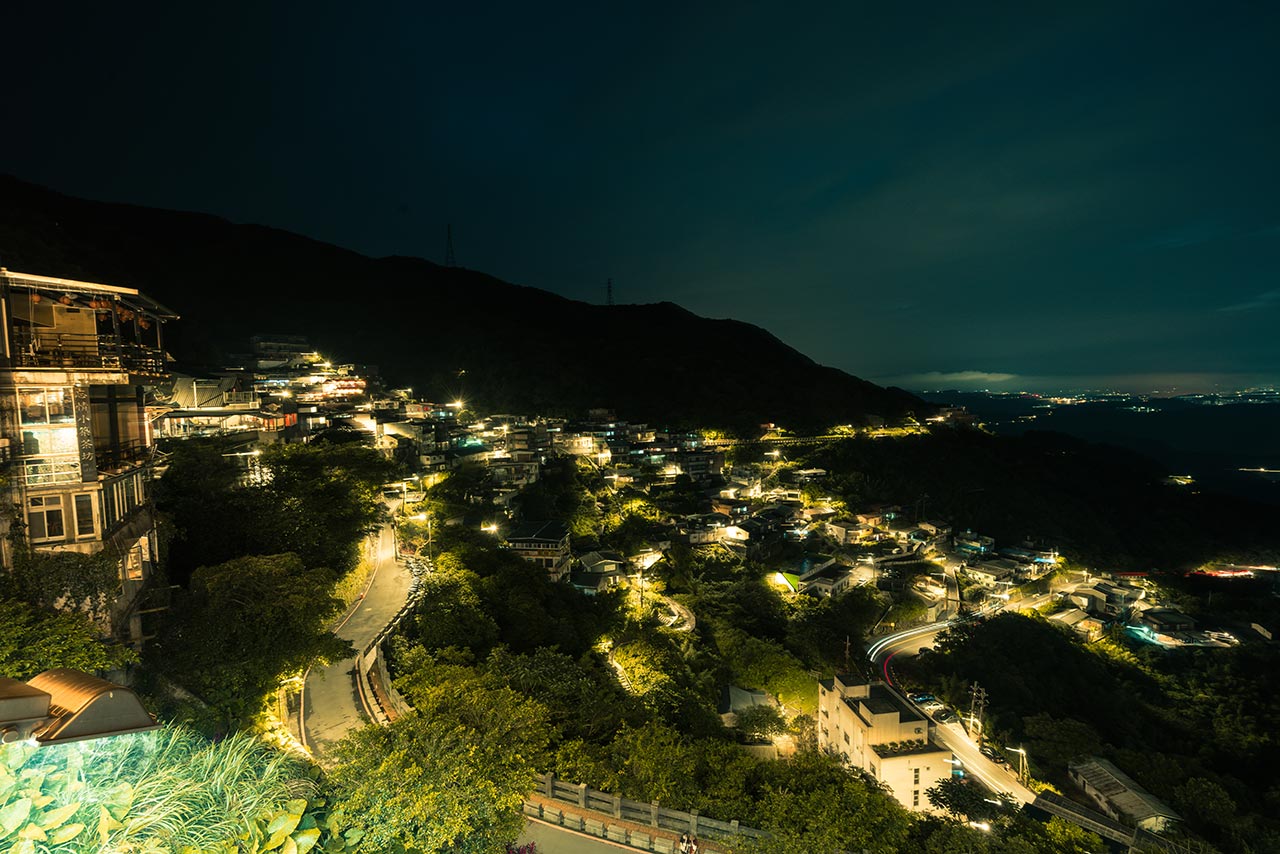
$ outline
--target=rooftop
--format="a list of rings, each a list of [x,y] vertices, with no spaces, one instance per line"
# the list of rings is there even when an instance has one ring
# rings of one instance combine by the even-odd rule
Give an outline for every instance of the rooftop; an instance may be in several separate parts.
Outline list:
[[[901,756],[912,756],[933,753],[945,753],[950,755],[951,750],[940,747],[925,739],[900,742],[893,742],[875,745],[871,745],[871,749],[881,758]]]
[[[1145,790],[1108,760],[1097,757],[1090,757],[1069,763],[1069,769],[1073,775],[1084,779],[1088,785],[1106,797],[1116,809],[1136,822],[1159,816],[1175,819],[1182,818],[1168,806]]]
[[[569,535],[569,531],[563,522],[551,520],[553,521],[528,521],[520,523],[505,537],[508,542],[521,541],[538,541],[558,543]]]

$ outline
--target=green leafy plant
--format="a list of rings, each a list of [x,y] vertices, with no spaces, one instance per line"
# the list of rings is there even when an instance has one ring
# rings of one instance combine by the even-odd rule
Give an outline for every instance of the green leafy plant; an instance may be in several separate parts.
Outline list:
[[[316,849],[333,854],[351,851],[341,816],[328,810],[311,772],[285,754],[273,751],[243,732],[213,744],[183,728],[169,727],[158,732],[116,737],[43,748],[17,744],[0,747],[0,849],[10,854],[263,854],[305,854]]]

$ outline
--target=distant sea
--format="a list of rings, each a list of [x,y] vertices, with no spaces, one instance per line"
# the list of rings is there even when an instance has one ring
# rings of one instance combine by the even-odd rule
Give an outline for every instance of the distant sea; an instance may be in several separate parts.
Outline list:
[[[1095,394],[1056,397],[1048,394],[958,391],[916,391],[925,401],[964,406],[995,433],[1018,436],[1029,430],[1051,431],[1131,449],[1163,464],[1169,475],[1190,475],[1195,483],[1189,488],[1227,493],[1280,506],[1280,391],[1268,390],[1235,394],[1165,397]]]

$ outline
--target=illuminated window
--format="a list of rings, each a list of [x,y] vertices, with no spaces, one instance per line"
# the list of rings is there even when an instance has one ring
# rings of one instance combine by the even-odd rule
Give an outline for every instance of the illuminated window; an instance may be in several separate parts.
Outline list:
[[[21,439],[18,454],[23,457],[24,478],[28,485],[78,482],[81,477],[79,458],[79,444],[75,421],[71,387],[17,389]]]
[[[142,562],[143,556],[141,544],[136,544],[130,549],[125,558],[124,573],[125,578],[132,581],[142,581],[144,575]]]
[[[30,537],[32,541],[64,538],[65,532],[61,496],[30,497],[27,517]]]

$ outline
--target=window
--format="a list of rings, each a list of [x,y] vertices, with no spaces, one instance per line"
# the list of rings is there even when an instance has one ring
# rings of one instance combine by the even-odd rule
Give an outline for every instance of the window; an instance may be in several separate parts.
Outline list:
[[[913,785],[919,785],[920,781],[920,769],[916,767],[913,771]]]
[[[65,535],[61,496],[43,496],[29,498],[28,522],[30,539],[34,541],[38,540],[59,539]]]
[[[919,806],[919,789],[912,791],[912,806],[915,807]]]
[[[72,388],[68,387],[51,388],[21,388],[17,390],[21,439],[19,454],[25,458],[23,469],[27,485],[79,482],[81,475],[79,464],[79,441],[75,423]]]
[[[849,744],[850,742],[849,736],[846,732],[844,735],[843,733],[843,739],[845,744]]]
[[[21,424],[25,426],[30,425],[74,424],[74,410],[72,400],[72,389],[68,387],[56,388],[23,388],[18,390]]]
[[[124,577],[129,580],[136,581],[142,581],[144,576],[143,563],[142,565],[143,556],[141,544],[135,544],[126,555],[124,563]]]
[[[76,521],[76,533],[78,537],[94,535],[96,530],[93,508],[93,499],[92,494],[76,494],[73,499]]]

